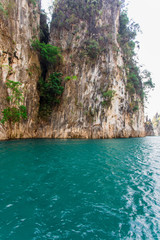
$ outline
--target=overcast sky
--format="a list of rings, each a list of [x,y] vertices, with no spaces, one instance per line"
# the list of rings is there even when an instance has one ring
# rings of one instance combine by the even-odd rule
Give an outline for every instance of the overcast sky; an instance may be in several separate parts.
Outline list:
[[[152,73],[152,77],[153,81],[156,85],[154,91],[150,92],[150,96],[149,100],[148,109],[145,110],[151,118],[156,112],[160,112],[160,25],[160,0],[129,0],[128,11],[129,15],[135,22],[139,23],[140,26],[143,33],[137,37],[140,43],[139,58],[139,60],[140,64],[144,64],[147,70],[148,70]]]
[[[155,113],[158,112],[160,113],[160,0],[126,0],[126,3],[128,3],[128,13],[130,18],[140,25],[142,32],[142,34],[138,36],[138,40],[140,43],[140,49],[138,54],[139,56],[139,61],[140,65],[144,65],[144,67],[152,73],[152,77],[153,81],[156,85],[155,90],[150,92],[149,103],[145,105],[147,105],[147,109],[145,109],[146,115],[147,113],[151,119]],[[52,2],[52,0],[42,0],[42,8],[48,9],[47,8]]]

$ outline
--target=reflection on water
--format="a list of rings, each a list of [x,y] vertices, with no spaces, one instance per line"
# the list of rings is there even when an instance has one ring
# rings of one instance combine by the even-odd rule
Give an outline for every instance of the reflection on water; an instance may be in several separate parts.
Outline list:
[[[145,138],[102,140],[26,140],[18,141],[0,142],[0,187],[1,191],[0,208],[0,239],[3,240],[38,240],[45,239],[49,240],[58,239],[105,239],[160,239],[160,141],[160,137],[149,137]]]

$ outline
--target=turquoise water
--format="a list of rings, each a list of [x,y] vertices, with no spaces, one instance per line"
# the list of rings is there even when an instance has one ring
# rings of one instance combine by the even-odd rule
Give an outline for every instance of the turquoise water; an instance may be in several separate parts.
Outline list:
[[[67,239],[72,240],[87,239],[97,240],[136,239],[160,239],[160,137],[147,137],[147,138],[100,140],[28,140],[0,142],[0,189],[1,193],[0,204],[0,240],[40,240]]]

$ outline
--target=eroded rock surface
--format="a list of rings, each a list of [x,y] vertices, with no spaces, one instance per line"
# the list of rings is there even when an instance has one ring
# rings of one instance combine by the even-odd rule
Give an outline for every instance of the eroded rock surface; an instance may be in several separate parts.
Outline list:
[[[126,75],[120,47],[117,40],[118,36],[119,18],[119,5],[117,0],[111,1],[103,0],[99,7],[99,13],[88,20],[83,15],[78,17],[79,21],[76,21],[76,14],[70,18],[71,14],[65,4],[58,7],[53,16],[53,20],[51,30],[51,44],[62,47],[63,55],[63,65],[58,70],[64,73],[64,75],[77,76],[77,80],[69,80],[65,85],[65,89],[60,106],[55,108],[53,111],[51,122],[53,129],[52,136],[56,138],[105,138],[128,137],[139,137],[145,135],[144,124],[144,118],[143,105],[141,102],[140,97],[136,94],[131,98],[126,90]],[[91,52],[87,52],[87,44],[95,44],[95,40],[101,50],[95,58]],[[68,16],[69,20],[66,18],[63,19],[61,13],[61,24],[56,21],[60,10]],[[133,100],[137,100],[139,110],[135,111],[132,110],[132,104]],[[114,93],[111,101],[104,95],[108,90]]]
[[[56,8],[53,17],[53,21],[51,26],[50,43],[62,48],[63,62],[55,70],[61,72],[66,76],[75,76],[77,77],[64,82],[65,89],[60,104],[52,107],[54,108],[48,122],[38,118],[39,99],[37,89],[37,82],[41,73],[40,65],[37,54],[30,48],[30,39],[39,34],[39,26],[40,22],[39,5],[34,6],[30,1],[24,0],[9,0],[12,4],[8,17],[1,15],[0,24],[1,35],[0,42],[0,66],[1,70],[0,87],[0,112],[7,105],[6,98],[8,93],[5,84],[7,79],[21,82],[24,90],[24,104],[26,105],[28,113],[28,119],[11,127],[6,122],[5,126],[0,125],[0,139],[17,138],[104,138],[131,137],[141,137],[145,135],[144,122],[144,110],[140,97],[136,94],[131,98],[126,89],[127,79],[122,56],[122,52],[118,43],[119,11],[119,6],[118,1],[102,0],[98,8],[98,12],[93,12],[92,18],[87,19],[87,15],[84,17],[83,13],[78,16],[78,22],[75,14],[66,11],[69,21],[66,16],[63,20],[63,12],[65,5],[62,0],[62,9]],[[138,110],[134,111],[132,104],[133,100],[137,101],[138,106]],[[97,43],[97,52],[92,51],[90,46]],[[61,22],[56,18],[61,11]],[[4,5],[8,3],[3,1]]]
[[[17,138],[29,138],[35,136],[35,132],[37,127],[37,115],[39,103],[39,98],[37,92],[37,82],[39,78],[41,71],[38,57],[36,53],[32,51],[30,45],[30,41],[35,35],[38,36],[39,32],[39,16],[40,6],[37,4],[36,6],[27,0],[3,0],[2,2],[3,6],[7,13],[7,15],[1,12],[0,17],[0,112],[9,105],[6,100],[6,97],[10,94],[5,85],[7,79],[15,81],[19,81],[22,85],[24,96],[24,104],[27,108],[28,116],[28,120],[11,126],[5,122],[5,125],[0,125],[0,139]]]

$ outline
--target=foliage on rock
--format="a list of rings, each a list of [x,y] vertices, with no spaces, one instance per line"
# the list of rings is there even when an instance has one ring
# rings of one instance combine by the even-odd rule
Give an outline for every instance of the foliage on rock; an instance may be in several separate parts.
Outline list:
[[[33,40],[31,44],[31,45],[35,51],[36,50],[39,54],[41,59],[41,61],[43,61],[47,64],[52,63],[52,64],[57,62],[58,58],[62,57],[61,56],[60,49],[57,47],[50,44],[46,44],[45,42],[41,43],[37,38],[37,40]]]
[[[4,19],[7,19],[10,14],[11,14],[13,9],[14,9],[15,5],[16,4],[8,0],[5,0],[5,2],[0,2],[0,15],[4,17]]]
[[[7,15],[8,14],[7,9],[6,11],[2,3],[0,1],[0,14]]]
[[[99,44],[96,40],[89,40],[85,42],[86,46],[86,54],[92,59],[98,58],[96,57],[100,54],[101,50]]]
[[[68,29],[70,29],[73,23],[74,24],[75,24],[79,23],[79,19],[84,20],[89,22],[91,27],[94,26],[95,26],[95,16],[98,15],[100,10],[102,6],[102,0],[59,0],[61,1],[56,1],[55,5],[55,9],[54,13],[52,17],[52,23],[54,26],[59,28],[64,27]]]
[[[152,122],[154,126],[155,127],[156,127],[160,126],[160,114],[156,113],[152,120]]]
[[[29,3],[33,4],[34,8],[36,6],[37,2],[37,0],[28,0],[29,2]]]
[[[25,120],[27,119],[27,112],[26,107],[22,104],[24,99],[23,97],[23,93],[21,89],[20,90],[21,83],[19,82],[15,82],[11,80],[7,80],[6,85],[6,86],[10,92],[10,93],[6,100],[8,101],[8,103],[10,106],[6,108],[2,111],[3,116],[1,120],[2,125],[3,124],[6,122],[13,123],[20,122],[22,119]]]
[[[44,31],[44,36],[40,39],[44,42],[40,42],[37,38],[37,40],[33,40],[31,45],[33,49],[39,53],[40,61],[42,70],[42,74],[37,86],[40,98],[40,102],[39,113],[41,117],[48,116],[51,114],[52,106],[55,104],[60,102],[60,96],[62,95],[64,88],[61,84],[62,84],[62,73],[53,72],[48,78],[45,78],[50,65],[53,69],[61,57],[61,53],[59,48],[50,44],[47,43],[48,39],[47,40],[48,35],[48,31]]]
[[[51,74],[50,74],[49,78],[46,81],[41,77],[38,83],[38,88],[40,99],[40,109],[39,111],[41,116],[47,116],[51,113],[52,107],[54,104],[58,104],[60,101],[60,96],[62,95],[64,88],[62,85],[62,73],[59,73],[55,72]]]
[[[137,44],[136,38],[137,34],[140,30],[140,29],[139,25],[132,21],[132,23],[129,19],[126,11],[122,11],[120,15],[119,23],[119,31],[118,40],[122,50],[123,54],[123,59],[125,66],[127,77],[127,83],[126,88],[129,93],[131,96],[136,93],[137,94],[141,97],[141,98],[143,102],[144,96],[146,96],[147,95],[145,90],[146,88],[150,88],[150,89],[154,88],[154,85],[152,81],[151,74],[150,72],[146,70],[142,72],[141,71],[140,67],[139,67],[135,57],[136,56],[135,49],[138,43]],[[143,83],[144,78],[145,82]]]
[[[111,104],[112,99],[113,99],[116,92],[115,90],[109,89],[108,90],[102,93],[104,100],[102,103],[102,106],[107,106],[108,108]]]

